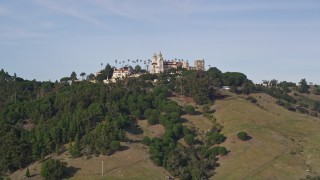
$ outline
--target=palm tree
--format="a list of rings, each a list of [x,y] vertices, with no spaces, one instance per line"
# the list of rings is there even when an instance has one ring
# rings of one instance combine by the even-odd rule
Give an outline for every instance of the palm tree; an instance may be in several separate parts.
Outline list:
[[[117,65],[118,61],[116,60],[115,59],[116,67],[117,69]]]

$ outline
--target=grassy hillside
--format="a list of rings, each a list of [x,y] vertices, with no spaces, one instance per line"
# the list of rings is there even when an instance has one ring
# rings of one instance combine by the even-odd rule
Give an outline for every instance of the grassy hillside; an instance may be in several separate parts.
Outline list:
[[[149,158],[147,147],[139,143],[123,143],[122,146],[124,147],[122,151],[116,153],[110,156],[101,156],[88,158],[84,157],[72,159],[68,158],[70,157],[67,152],[65,152],[58,156],[51,157],[55,159],[60,159],[68,163],[68,167],[67,171],[69,176],[64,178],[79,180],[98,180],[109,179],[113,180],[124,179],[130,179],[137,180],[142,178],[145,179],[160,180],[164,178],[169,175],[163,168],[155,165],[153,163]],[[41,164],[37,162],[29,166],[30,173],[32,177],[28,179],[41,179],[40,174]],[[11,179],[26,179],[24,176],[26,169],[17,171],[10,175]],[[104,163],[104,174],[105,175],[101,176],[101,164],[102,160]]]
[[[230,151],[228,155],[223,157],[219,157],[220,167],[216,168],[216,173],[211,179],[295,179],[304,178],[308,175],[313,176],[320,174],[320,135],[319,131],[320,127],[320,119],[302,114],[289,111],[276,104],[276,99],[263,93],[259,93],[250,95],[257,99],[257,103],[253,104],[242,97],[234,94],[228,94],[229,97],[221,100],[217,100],[212,108],[216,110],[214,114],[218,122],[224,126],[223,132],[228,138],[222,145],[226,147]],[[54,158],[63,159],[68,162],[69,170],[74,172],[74,176],[70,179],[142,179],[164,179],[168,174],[163,168],[155,165],[150,161],[148,153],[147,147],[139,143],[123,143],[124,149],[110,156],[99,156],[88,159],[84,157],[83,158],[69,159],[66,153]],[[160,125],[149,126],[145,120],[140,120],[128,136],[131,140],[139,140],[144,136],[154,137],[161,136],[165,129]],[[185,125],[196,128],[200,136],[211,127],[213,122],[203,117],[198,106],[196,115],[183,115],[182,120]],[[34,163],[29,168],[33,179],[39,178],[40,164]],[[248,141],[240,141],[235,135],[240,131],[245,131],[253,138]],[[176,101],[181,105],[194,103],[189,99],[181,99],[177,97],[170,98]],[[18,171],[11,175],[11,179],[19,179],[23,178],[24,170]],[[104,161],[104,176],[101,176],[101,161]]]
[[[320,135],[319,131],[320,127],[320,119],[289,111],[275,104],[276,99],[262,93],[253,95],[258,101],[259,106],[249,102],[241,98],[231,98],[217,101],[214,107],[217,110],[215,114],[217,121],[224,126],[223,133],[229,138],[223,145],[232,151],[226,156],[219,160],[221,167],[217,168],[216,174],[212,179],[296,179],[303,178],[307,175],[312,175],[320,174],[320,151],[319,153],[320,145]],[[252,138],[251,140],[244,142],[237,139],[236,133],[240,131],[246,131]]]

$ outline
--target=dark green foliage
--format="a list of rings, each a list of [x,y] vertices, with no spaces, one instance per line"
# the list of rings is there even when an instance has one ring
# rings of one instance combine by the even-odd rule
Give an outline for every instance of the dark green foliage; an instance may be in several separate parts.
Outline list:
[[[220,132],[215,131],[211,131],[206,134],[207,138],[207,143],[208,145],[219,144],[225,141],[226,139],[226,137],[222,134],[220,134]]]
[[[154,125],[159,123],[159,120],[158,120],[160,113],[157,109],[147,109],[144,114],[144,115],[147,119],[147,120],[150,125]]]
[[[30,175],[29,168],[27,168],[25,175],[25,177],[30,177]]]
[[[296,108],[294,106],[293,107],[291,103],[281,100],[277,100],[276,103],[277,104],[284,107],[285,108],[291,111],[296,111]]]
[[[313,91],[314,94],[316,95],[320,95],[320,88],[319,87],[315,87]]]
[[[307,84],[307,83],[306,79],[301,79],[301,81],[299,83],[299,87],[297,89],[299,93],[309,93],[309,88],[310,88]]]
[[[151,139],[147,136],[145,136],[142,140],[142,144],[148,145],[149,146],[151,142]]]
[[[237,136],[240,140],[245,141],[249,139],[249,137],[247,133],[242,131],[240,132],[239,133],[238,131]]]
[[[320,112],[320,101],[317,101],[314,103],[313,110],[316,111]]]
[[[194,143],[194,135],[192,134],[188,134],[184,136],[184,138],[185,142],[189,145],[193,145]]]
[[[203,113],[208,113],[210,110],[210,105],[208,104],[206,104],[202,106],[201,109]]]
[[[187,113],[191,115],[193,115],[195,112],[195,108],[191,105],[186,105],[184,108]]]
[[[74,82],[69,84],[70,80],[76,81],[76,74],[72,72],[72,76],[64,80],[69,83],[59,83],[27,81],[17,77],[12,77],[0,71],[0,174],[11,172],[23,167],[36,160],[44,160],[47,155],[54,152],[58,154],[61,145],[70,142],[69,150],[72,157],[78,157],[82,155],[103,154],[109,155],[121,149],[120,141],[127,141],[125,130],[129,125],[135,123],[137,119],[147,118],[150,124],[161,123],[166,129],[165,134],[161,137],[150,139],[145,137],[142,142],[149,146],[150,157],[155,164],[165,167],[169,171],[183,179],[205,179],[212,176],[216,163],[215,156],[219,154],[218,150],[208,148],[209,155],[203,156],[200,152],[203,142],[195,145],[199,140],[195,141],[196,132],[181,124],[181,108],[177,103],[167,99],[171,93],[166,86],[174,90],[177,86],[173,83],[180,80],[171,76],[169,81],[167,75],[163,74],[158,77],[154,75],[142,75],[142,77],[106,85],[98,83],[94,84],[87,81]],[[183,82],[188,81],[184,88],[185,95],[193,95],[198,103],[206,103],[214,99],[215,95],[214,85],[219,85],[221,74],[217,69],[211,69],[210,73],[192,71],[183,78]],[[60,179],[65,165],[49,160],[44,162],[41,174],[46,179]],[[145,82],[143,78],[147,79],[159,78],[162,85],[153,88],[151,82]],[[183,148],[178,142],[181,138],[185,138],[191,147]],[[217,142],[222,142],[224,138],[218,138]],[[111,71],[103,72],[108,76]],[[103,79],[102,74],[99,78]]]
[[[112,151],[116,151],[120,150],[121,146],[119,141],[114,140],[114,142],[113,140],[110,144],[110,148]]]
[[[70,153],[72,158],[74,158],[79,157],[81,153],[80,142],[80,141],[78,133],[75,138],[75,141],[73,145],[72,144],[70,141],[69,146],[69,153]]]
[[[267,88],[263,89],[264,92],[278,99],[280,99],[286,101],[290,103],[296,103],[296,100],[292,97],[287,94],[284,90],[281,89],[283,88],[277,87],[270,87],[272,88]]]
[[[44,179],[48,180],[52,180],[61,179],[62,176],[66,168],[67,163],[63,162],[62,162],[59,160],[50,159],[48,160],[42,164],[41,169],[41,175]]]
[[[100,71],[100,72],[96,77],[95,79],[99,82],[101,82],[106,79],[111,79],[113,72],[113,68],[109,65],[111,64],[107,64],[104,69]]]
[[[246,75],[242,74],[244,73],[234,72],[225,72],[227,73],[223,73],[222,76],[223,85],[228,86],[233,86],[231,85],[237,86],[241,86],[247,79]]]
[[[228,153],[226,148],[224,147],[219,147],[219,155],[222,155],[223,156],[227,154]]]

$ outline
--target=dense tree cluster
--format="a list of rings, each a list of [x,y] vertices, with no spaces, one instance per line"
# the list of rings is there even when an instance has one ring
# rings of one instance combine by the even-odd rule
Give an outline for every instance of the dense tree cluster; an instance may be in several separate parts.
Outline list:
[[[196,132],[181,124],[180,116],[183,110],[177,103],[166,98],[171,94],[168,89],[177,90],[178,85],[173,86],[168,79],[175,77],[165,74],[158,76],[145,74],[140,78],[129,78],[119,82],[106,85],[99,83],[91,83],[87,81],[77,81],[77,74],[72,71],[71,76],[60,82],[45,82],[29,81],[15,76],[11,76],[2,70],[0,76],[0,176],[4,174],[21,168],[36,160],[44,160],[46,155],[52,153],[59,154],[63,144],[69,143],[68,149],[70,157],[75,158],[83,155],[100,154],[110,155],[121,148],[120,141],[127,141],[125,129],[137,120],[146,118],[150,125],[161,123],[166,129],[164,136],[151,139],[145,137],[142,142],[149,146],[150,157],[155,164],[163,166],[175,175],[185,179],[203,179],[212,175],[217,161],[216,155],[225,155],[228,151],[223,147],[210,147],[214,144],[218,144],[224,141],[225,137],[220,132],[212,132],[207,134],[205,143],[196,138]],[[218,80],[215,76],[224,76],[216,69],[212,69],[209,73],[197,71],[187,71],[180,78],[185,84],[184,91],[195,98],[198,103],[202,104],[213,99],[215,95],[215,85],[223,85],[223,78]],[[43,178],[50,179],[48,170],[55,166],[58,171],[54,177],[60,176],[64,166],[57,162],[49,160],[43,166]],[[238,85],[242,83],[243,76],[235,76],[235,80],[231,74],[227,75],[228,83],[234,83]],[[100,76],[110,76],[111,68],[107,65]],[[160,85],[153,87],[152,82],[155,78],[159,79]],[[195,108],[186,106],[185,110],[192,114]],[[189,147],[182,146],[177,140],[183,139]],[[83,80],[85,74],[81,73]],[[192,83],[197,83],[195,87]],[[175,81],[179,81],[178,77]]]
[[[44,159],[45,155],[56,152],[58,155],[61,145],[69,142],[71,148],[69,150],[71,157],[77,157],[82,155],[99,154],[110,154],[120,149],[120,141],[126,141],[125,131],[124,130],[136,116],[141,116],[146,109],[150,108],[153,97],[145,92],[151,85],[139,79],[134,81],[117,83],[106,86],[102,84],[96,84],[85,81],[72,83],[72,85],[60,83],[28,81],[17,77],[12,77],[6,73],[0,72],[0,97],[1,101],[0,120],[0,173],[10,172],[25,166],[32,161]]]
[[[168,94],[166,88],[163,86],[157,86],[153,92],[158,92],[153,94],[154,98],[152,109],[146,109],[145,114],[146,118],[154,117],[156,119],[165,127],[166,131],[162,137],[157,137],[152,139],[145,137],[142,142],[147,145],[149,145],[149,151],[151,160],[156,164],[164,167],[174,175],[179,177],[181,179],[202,179],[207,178],[213,175],[213,172],[216,165],[217,155],[225,155],[227,152],[226,148],[222,147],[217,147],[211,148],[211,145],[223,142],[226,138],[221,133],[217,139],[219,140],[211,141],[209,137],[214,137],[214,135],[208,134],[208,140],[210,145],[196,145],[196,133],[192,130],[180,123],[181,107],[176,103],[166,99]],[[189,147],[182,146],[178,141],[182,137]],[[156,109],[159,111],[154,111]]]
[[[179,94],[184,94],[182,95],[193,97],[196,103],[202,105],[200,104],[205,104],[210,102],[214,100],[217,96],[217,90],[224,86],[230,86],[235,92],[244,93],[250,93],[255,91],[255,87],[252,81],[248,80],[245,74],[237,72],[230,72],[222,73],[218,68],[212,67],[206,71],[184,70],[177,76],[167,74],[163,74],[160,78],[161,82],[165,84],[170,90],[174,91]]]
[[[46,180],[52,180],[61,179],[61,178],[65,171],[67,163],[63,162],[62,162],[59,160],[49,159],[42,164],[41,169],[41,176]]]

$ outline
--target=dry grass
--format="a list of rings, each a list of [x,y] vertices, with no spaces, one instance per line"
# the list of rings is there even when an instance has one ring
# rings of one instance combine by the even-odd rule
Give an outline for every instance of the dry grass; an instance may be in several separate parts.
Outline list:
[[[114,154],[110,156],[103,156],[93,157],[89,158],[85,157],[70,159],[67,152],[65,152],[58,156],[54,156],[50,158],[52,158],[61,160],[68,163],[68,169],[69,173],[73,174],[73,177],[66,177],[71,179],[80,180],[103,179],[157,179],[161,180],[169,175],[163,168],[155,165],[150,161],[148,153],[147,147],[141,144],[137,143],[130,143],[132,144],[123,143],[121,144],[127,149]],[[40,174],[41,164],[37,162],[29,166],[30,173],[33,177],[28,179],[41,179]],[[21,170],[16,172],[11,175],[11,179],[24,179],[25,170]],[[104,163],[104,174],[102,177],[101,174],[102,160]]]
[[[224,144],[231,152],[226,156],[220,159],[221,167],[217,168],[217,174],[212,178],[223,179],[297,179],[305,177],[307,174],[312,175],[320,173],[320,165],[319,167],[320,157],[319,146],[320,136],[318,129],[320,128],[319,119],[297,113],[291,112],[275,104],[275,99],[265,94],[254,94],[258,102],[259,106],[248,102],[243,99],[239,98],[217,101],[215,105],[220,107],[215,114],[217,121],[224,126],[223,132],[228,138]],[[237,140],[236,133],[240,131],[245,131],[254,138],[245,142]]]

